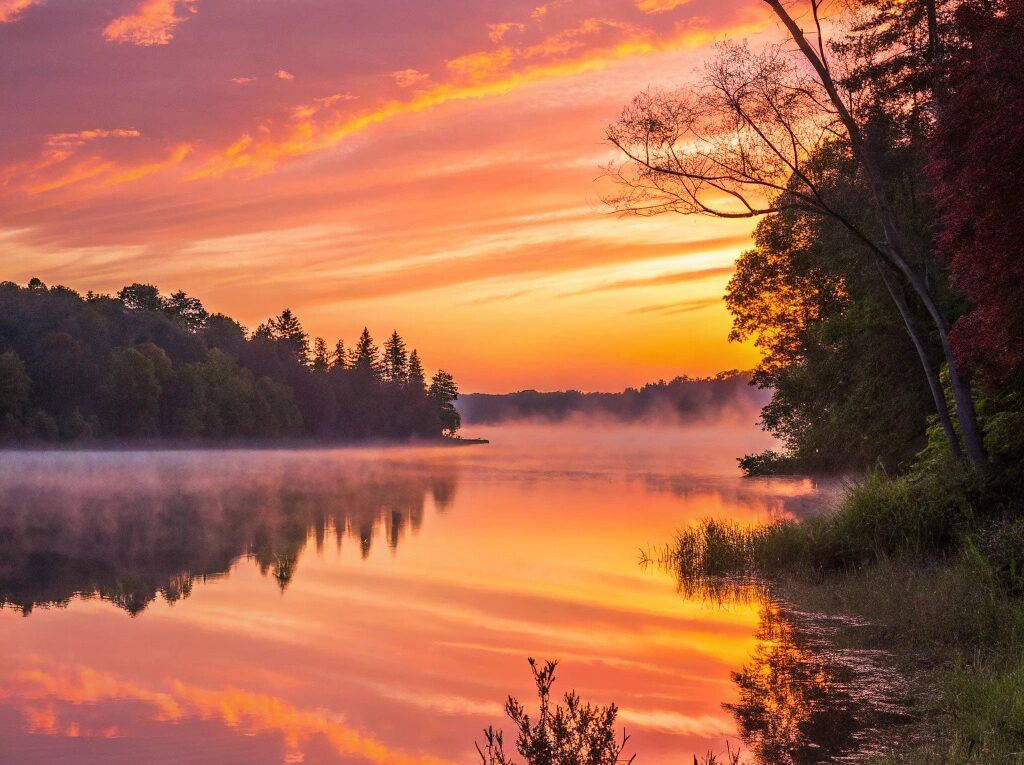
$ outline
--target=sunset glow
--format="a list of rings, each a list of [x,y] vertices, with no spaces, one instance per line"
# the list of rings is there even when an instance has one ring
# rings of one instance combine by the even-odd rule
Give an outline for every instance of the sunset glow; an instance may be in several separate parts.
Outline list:
[[[398,327],[431,365],[445,364],[467,390],[573,387],[610,390],[663,377],[749,367],[756,357],[752,347],[726,343],[730,320],[720,298],[735,256],[748,242],[752,224],[674,217],[622,220],[602,205],[601,166],[614,157],[603,130],[633,94],[647,87],[670,87],[690,80],[710,45],[726,36],[757,36],[770,27],[764,11],[754,3],[662,0],[555,0],[549,3],[296,2],[243,4],[229,0],[116,0],[94,3],[0,1],[0,78],[5,96],[5,142],[0,151],[0,262],[6,277],[23,283],[34,276],[82,290],[117,291],[127,274],[169,290],[183,289],[252,327],[287,304],[313,335],[353,340],[365,323],[379,337]]]

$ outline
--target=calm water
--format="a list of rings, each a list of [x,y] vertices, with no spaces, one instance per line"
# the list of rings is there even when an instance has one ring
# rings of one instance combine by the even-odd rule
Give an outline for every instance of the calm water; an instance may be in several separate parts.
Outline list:
[[[640,548],[663,544],[690,520],[711,515],[754,521],[811,511],[821,500],[808,480],[742,481],[733,457],[767,445],[753,427],[706,427],[687,429],[503,427],[482,432],[494,442],[481,447],[136,453],[3,453],[0,467],[0,763],[36,763],[474,763],[473,741],[487,724],[501,725],[505,695],[531,696],[527,656],[562,660],[556,690],[574,687],[588,700],[618,703],[640,763],[692,763],[692,756],[736,736],[736,721],[721,705],[740,700],[731,676],[757,649],[758,608],[717,608],[681,597],[670,574],[638,565]]]

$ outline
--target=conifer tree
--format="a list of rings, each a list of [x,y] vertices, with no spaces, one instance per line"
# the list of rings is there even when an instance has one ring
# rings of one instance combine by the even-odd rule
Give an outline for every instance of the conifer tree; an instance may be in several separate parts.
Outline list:
[[[298,318],[290,309],[285,308],[280,315],[269,322],[273,335],[273,339],[287,343],[291,348],[298,360],[304,364],[308,363],[309,349],[309,339]]]
[[[426,392],[426,387],[425,374],[417,350],[413,349],[409,357],[408,365],[407,384],[409,387],[422,392]]]
[[[439,370],[433,377],[429,389],[429,396],[434,403],[444,432],[453,437],[461,425],[461,418],[453,403],[458,397],[458,388],[452,375],[443,370]]]
[[[404,385],[408,378],[409,368],[408,355],[405,342],[395,330],[386,342],[384,347],[383,370],[384,378],[398,384]]]
[[[312,370],[319,372],[324,372],[330,367],[330,361],[328,349],[326,342],[322,337],[317,337],[314,342],[314,346],[312,364]]]
[[[344,369],[348,364],[348,353],[345,347],[343,340],[339,339],[336,343],[332,354],[330,367],[333,369]]]
[[[355,363],[353,365],[356,369],[373,372],[375,375],[379,373],[379,351],[366,327],[364,327],[354,350]]]

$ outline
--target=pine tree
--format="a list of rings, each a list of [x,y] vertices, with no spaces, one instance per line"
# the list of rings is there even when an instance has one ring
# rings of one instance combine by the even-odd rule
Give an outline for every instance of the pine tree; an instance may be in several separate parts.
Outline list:
[[[453,376],[443,370],[439,370],[432,379],[428,394],[435,405],[444,433],[453,437],[461,425],[461,418],[453,403],[458,397],[458,389]]]
[[[326,342],[322,337],[317,337],[314,342],[314,346],[312,364],[312,370],[319,372],[324,372],[330,367],[330,361],[328,349]]]
[[[408,379],[409,369],[408,355],[405,342],[395,330],[386,342],[384,347],[383,372],[384,378],[398,384],[404,385]]]
[[[270,326],[273,332],[274,339],[286,343],[290,346],[298,360],[304,364],[308,363],[309,349],[309,339],[299,320],[290,309],[285,308],[278,317],[270,320]]]
[[[416,349],[410,353],[408,364],[407,385],[419,391],[426,392],[426,383],[424,370]]]
[[[345,347],[343,340],[339,339],[336,343],[332,354],[330,367],[333,369],[344,369],[348,364],[348,353]]]
[[[379,374],[379,351],[366,327],[365,326],[354,349],[355,363],[352,365],[357,369],[365,371],[369,371],[375,374]]]

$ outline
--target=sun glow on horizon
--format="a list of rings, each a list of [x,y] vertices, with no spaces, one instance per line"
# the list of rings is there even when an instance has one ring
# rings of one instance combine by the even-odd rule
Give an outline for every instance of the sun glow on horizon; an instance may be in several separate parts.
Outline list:
[[[398,0],[367,14],[313,0],[302,18],[283,7],[150,0],[118,5],[124,14],[55,0],[0,5],[0,43],[11,53],[0,66],[9,91],[11,139],[0,155],[0,267],[5,278],[23,282],[34,276],[83,291],[111,292],[134,280],[186,291],[251,327],[289,305],[312,335],[353,340],[365,324],[380,339],[396,327],[432,364],[453,371],[464,390],[495,391],[525,388],[618,389],[656,379],[752,366],[758,355],[751,345],[727,343],[730,319],[720,298],[733,260],[748,244],[753,223],[682,218],[618,219],[603,206],[600,166],[614,155],[603,141],[604,128],[633,94],[646,87],[674,87],[689,80],[707,45],[725,36],[757,36],[767,28],[764,13],[751,2],[663,2],[508,4],[497,17],[492,4],[476,3],[439,23],[423,7]],[[90,66],[41,72],[29,64],[49,56],[63,45]],[[60,36],[71,18],[78,21],[69,39]],[[265,64],[251,57],[269,45]]]

